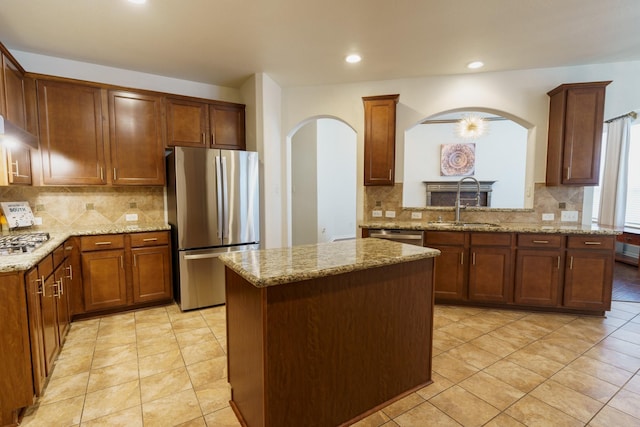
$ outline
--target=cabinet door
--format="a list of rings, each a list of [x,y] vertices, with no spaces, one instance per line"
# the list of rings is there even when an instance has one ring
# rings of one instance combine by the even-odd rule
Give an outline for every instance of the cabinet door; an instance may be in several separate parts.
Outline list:
[[[79,184],[84,185],[106,184],[106,171],[102,113],[101,88],[74,84],[42,80],[37,83],[43,179],[44,184],[67,185]]]
[[[70,327],[69,300],[68,292],[67,294],[65,263],[64,262],[58,266],[54,273],[55,287],[56,309],[58,333],[59,344],[62,346]]]
[[[25,278],[25,282],[27,289],[27,307],[29,318],[29,328],[30,336],[33,382],[34,394],[41,397],[46,380],[46,372],[44,346],[43,323],[41,308],[41,298],[42,290],[41,281],[36,267],[26,273]]]
[[[25,100],[24,79],[24,75],[10,59],[2,54],[2,61],[4,81],[4,86],[6,101],[6,105],[5,112],[6,118],[21,128],[27,130],[27,122]]]
[[[246,148],[245,135],[245,110],[244,106],[212,104],[209,107],[209,124],[212,136],[211,146],[215,148],[244,150]]]
[[[76,315],[84,314],[84,295],[81,271],[80,238],[76,237],[71,237],[66,241],[64,245],[67,258],[65,261],[66,275],[66,279],[65,291],[68,295],[69,299],[69,308],[71,319]]]
[[[109,91],[110,144],[112,183],[119,185],[165,185],[164,139],[162,120],[162,97],[122,91]]]
[[[563,305],[567,307],[608,311],[611,307],[611,301],[614,257],[610,251],[567,250],[567,263],[565,276]]]
[[[441,251],[441,255],[434,259],[434,279],[435,297],[437,301],[461,301],[465,299],[466,295],[465,285],[466,281],[465,273],[467,268],[468,258],[466,249],[462,246],[432,246]]]
[[[19,146],[7,147],[7,160],[8,180],[9,184],[32,185],[31,162],[31,153],[29,148],[21,145]]]
[[[508,302],[510,298],[509,290],[512,284],[511,272],[512,266],[512,252],[510,248],[492,247],[471,247],[470,251],[471,261],[469,270],[468,297],[470,301],[491,302]]]
[[[132,257],[133,297],[134,302],[138,303],[165,300],[172,299],[171,271],[171,263],[170,250],[168,246],[155,246],[157,247],[135,248],[131,249]]]
[[[124,306],[127,306],[126,279],[124,261],[125,250],[108,250],[82,253],[81,257],[82,261],[82,271],[84,294],[85,311],[92,311]]]
[[[46,372],[47,376],[51,375],[54,362],[60,350],[57,320],[57,305],[56,288],[57,288],[53,273],[44,279],[43,292],[41,296],[41,306],[43,325],[43,329],[45,357]]]
[[[167,145],[172,146],[184,146],[209,147],[208,107],[207,103],[173,98],[166,98]]]
[[[560,303],[560,286],[561,282],[562,262],[561,255],[559,250],[530,250],[525,249],[517,251],[516,264],[515,289],[514,302],[518,304],[538,306],[558,306]]]
[[[398,101],[399,95],[363,97],[365,116],[364,143],[364,185],[394,185],[395,161],[396,105]]]

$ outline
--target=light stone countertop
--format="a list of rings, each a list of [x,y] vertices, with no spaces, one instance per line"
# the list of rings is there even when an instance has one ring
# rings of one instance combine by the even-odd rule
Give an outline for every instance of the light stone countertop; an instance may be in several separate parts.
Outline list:
[[[23,271],[29,270],[49,254],[69,237],[74,236],[83,236],[109,234],[115,234],[156,231],[163,231],[170,230],[170,226],[165,223],[142,223],[134,225],[124,224],[101,224],[94,227],[86,228],[73,228],[55,229],[35,228],[27,230],[4,232],[0,235],[16,235],[40,232],[48,232],[51,238],[32,252],[28,253],[0,256],[0,273]]]
[[[387,222],[372,222],[360,223],[359,228],[378,229],[393,229],[416,230],[441,231],[476,231],[499,232],[536,233],[565,234],[612,235],[622,234],[622,230],[594,225],[569,224],[565,225],[557,224],[519,223],[495,223],[494,225],[488,226],[471,222],[464,225],[457,225],[450,222],[439,223],[437,222],[413,222],[409,221]]]
[[[260,288],[305,280],[411,261],[439,256],[440,250],[377,239],[367,238],[282,248],[228,253],[219,257],[222,262],[255,286]]]

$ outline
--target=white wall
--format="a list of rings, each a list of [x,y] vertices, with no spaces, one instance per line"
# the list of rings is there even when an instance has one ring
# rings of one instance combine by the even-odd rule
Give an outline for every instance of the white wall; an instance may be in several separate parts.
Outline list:
[[[364,126],[362,96],[400,93],[397,109],[396,156],[396,177],[402,177],[404,172],[404,132],[421,120],[441,112],[462,108],[473,110],[482,107],[510,113],[514,117],[531,124],[528,152],[529,161],[526,172],[529,193],[533,191],[531,183],[545,181],[549,98],[546,93],[562,83],[613,80],[607,89],[605,104],[605,119],[623,114],[640,106],[640,87],[637,83],[637,77],[640,73],[640,61],[631,62],[493,73],[477,73],[453,76],[429,77],[338,85],[283,88],[283,129],[285,134],[308,117],[327,115],[338,117],[351,125],[358,135],[357,169],[358,185],[358,220],[363,218],[363,132]]]
[[[317,146],[318,170],[317,188],[318,200],[317,204],[318,208],[318,242],[327,242],[337,239],[352,238],[356,237],[356,199],[357,185],[355,164],[356,160],[356,138],[355,133],[350,127],[339,121],[332,119],[318,119],[318,142]]]
[[[292,227],[292,245],[318,243],[318,187],[317,183],[318,165],[317,157],[318,133],[318,124],[317,120],[312,120],[299,129],[292,138],[291,145],[291,167],[292,175],[291,179],[292,205],[291,223]]]
[[[491,206],[497,208],[525,208],[525,174],[527,139],[527,130],[513,121],[488,121],[489,130],[487,134],[473,141],[464,139],[456,135],[456,123],[430,124],[420,124],[407,131],[405,135],[405,146],[403,188],[403,206],[414,207],[424,207],[426,202],[426,189],[423,181],[458,181],[461,176],[440,176],[440,162],[441,144],[475,143],[475,172],[471,175],[481,181],[496,181],[493,187]]]
[[[15,50],[10,50],[23,68],[28,72],[88,81],[121,86],[183,95],[203,98],[242,103],[239,89],[223,87],[207,84],[117,68],[53,57]]]

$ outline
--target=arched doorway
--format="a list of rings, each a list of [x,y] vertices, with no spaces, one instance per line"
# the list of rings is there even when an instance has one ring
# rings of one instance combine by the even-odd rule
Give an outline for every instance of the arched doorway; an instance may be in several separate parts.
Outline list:
[[[355,238],[356,232],[356,200],[357,140],[355,130],[339,119],[327,117],[316,117],[305,121],[293,131],[289,139],[291,143],[290,158],[291,183],[290,190],[291,209],[290,233],[292,245],[309,244]]]

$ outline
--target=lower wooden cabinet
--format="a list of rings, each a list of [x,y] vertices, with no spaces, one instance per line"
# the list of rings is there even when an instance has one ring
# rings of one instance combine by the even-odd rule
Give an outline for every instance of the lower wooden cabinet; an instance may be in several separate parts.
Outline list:
[[[425,230],[424,245],[440,250],[441,254],[434,258],[434,284],[435,302],[440,303],[503,307],[534,308],[556,311],[602,315],[611,308],[611,299],[616,236],[612,235],[571,234],[553,233],[526,233]],[[363,237],[368,237],[368,231],[363,229]]]
[[[591,310],[600,310],[605,311],[611,309],[611,300],[613,276],[613,267],[615,259],[615,236],[600,237],[586,236],[570,236],[567,241],[566,264],[564,283],[564,296],[563,305],[571,308]]]
[[[74,315],[111,310],[128,309],[141,304],[159,302],[167,302],[172,299],[171,260],[168,231],[108,235],[86,236],[80,238],[82,273],[82,289],[84,305],[83,309],[75,308]]]

